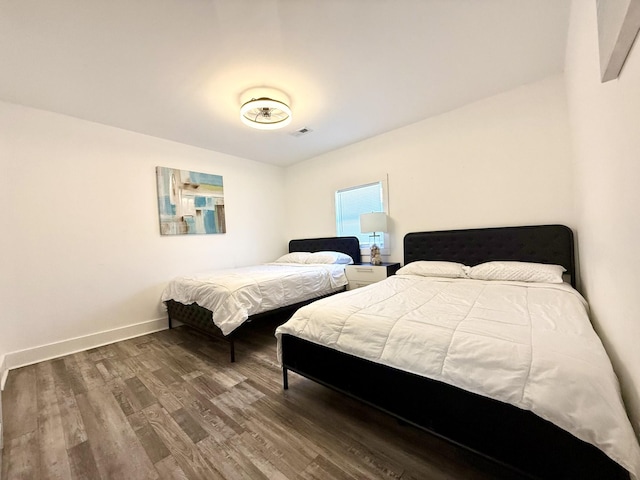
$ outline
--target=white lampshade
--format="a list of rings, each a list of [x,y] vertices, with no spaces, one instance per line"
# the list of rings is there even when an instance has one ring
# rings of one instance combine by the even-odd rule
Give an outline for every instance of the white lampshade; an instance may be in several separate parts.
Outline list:
[[[386,213],[382,212],[371,212],[373,213],[360,214],[360,227],[361,233],[378,232],[387,232],[387,217]]]

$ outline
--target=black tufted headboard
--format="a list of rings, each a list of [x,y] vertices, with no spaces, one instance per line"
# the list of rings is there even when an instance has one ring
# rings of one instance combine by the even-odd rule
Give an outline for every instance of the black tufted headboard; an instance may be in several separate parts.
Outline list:
[[[570,228],[561,225],[529,226],[507,227],[408,233],[404,238],[404,265],[417,260],[434,260],[458,262],[471,266],[491,260],[520,261],[561,265],[566,268],[572,286],[576,287],[573,233]]]
[[[306,252],[329,251],[336,251],[344,253],[350,256],[356,264],[361,263],[361,257],[359,241],[357,237],[353,236],[345,237],[334,237],[303,239],[297,239],[289,241],[289,252]]]

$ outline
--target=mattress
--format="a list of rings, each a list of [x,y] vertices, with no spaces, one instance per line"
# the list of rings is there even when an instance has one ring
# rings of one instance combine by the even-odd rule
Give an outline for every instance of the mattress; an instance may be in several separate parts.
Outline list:
[[[323,296],[339,290],[348,283],[344,271],[344,265],[336,264],[283,264],[274,263],[216,271],[193,276],[184,276],[173,279],[164,290],[161,301],[173,300],[187,305],[194,302],[212,312],[212,321],[226,336],[247,320],[249,316]]]
[[[398,274],[379,283],[316,302],[297,311],[291,319],[276,330],[278,354],[281,360],[281,334],[288,334],[375,362],[436,380],[531,411],[585,441],[595,445],[636,477],[640,471],[640,449],[622,402],[618,382],[602,343],[590,324],[587,303],[570,285],[440,278]]]

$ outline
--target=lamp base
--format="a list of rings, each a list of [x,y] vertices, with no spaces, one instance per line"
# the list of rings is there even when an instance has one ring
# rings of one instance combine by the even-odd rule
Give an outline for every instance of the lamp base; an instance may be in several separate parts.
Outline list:
[[[374,243],[370,248],[370,263],[373,265],[380,265],[382,262],[380,251],[379,247]]]

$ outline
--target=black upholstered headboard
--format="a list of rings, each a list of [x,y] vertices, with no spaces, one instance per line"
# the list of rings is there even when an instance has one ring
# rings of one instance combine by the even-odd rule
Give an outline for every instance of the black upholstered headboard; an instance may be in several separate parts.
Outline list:
[[[322,238],[300,239],[294,239],[289,242],[289,252],[306,252],[329,251],[336,251],[344,253],[352,257],[356,264],[361,263],[360,247],[358,238],[354,236],[348,236],[346,237],[330,237]]]
[[[404,264],[419,260],[434,260],[458,262],[471,266],[491,260],[520,261],[561,265],[566,268],[571,283],[575,288],[575,266],[573,232],[568,227],[561,225],[539,225],[533,226],[506,227],[410,233],[404,236]]]

